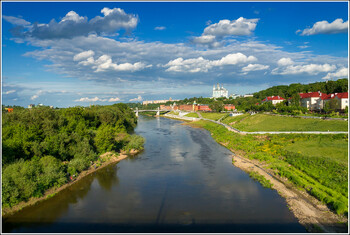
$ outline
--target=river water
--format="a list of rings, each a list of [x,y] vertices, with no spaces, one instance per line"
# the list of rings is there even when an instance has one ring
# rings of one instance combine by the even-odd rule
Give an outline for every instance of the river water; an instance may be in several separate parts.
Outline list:
[[[147,117],[141,116],[135,132],[146,138],[145,149],[142,153],[128,158],[115,165],[111,165],[88,176],[67,189],[60,192],[56,196],[37,205],[23,209],[22,211],[3,221],[3,232],[29,232],[33,233],[42,232],[134,232],[224,232],[228,233],[253,232],[294,232],[306,232],[288,208],[284,199],[280,197],[276,191],[264,188],[257,182],[251,179],[246,173],[232,165],[232,152],[215,142],[208,131],[183,125],[178,121],[172,119]]]

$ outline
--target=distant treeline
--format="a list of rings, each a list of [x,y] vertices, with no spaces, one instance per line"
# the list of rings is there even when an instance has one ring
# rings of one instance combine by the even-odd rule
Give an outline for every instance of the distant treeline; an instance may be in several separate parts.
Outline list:
[[[2,181],[2,206],[12,206],[33,196],[41,197],[46,190],[55,186],[59,186],[67,182],[72,175],[76,175],[90,166],[92,162],[96,161],[100,154],[110,151],[118,152],[121,150],[142,149],[144,141],[142,137],[132,134],[137,122],[137,118],[132,110],[126,105],[122,103],[108,106],[77,107],[57,109],[51,109],[47,107],[38,107],[30,109],[15,109],[12,113],[2,112],[2,164],[3,168]]]
[[[296,94],[301,93],[314,92],[319,91],[326,94],[335,93],[348,92],[348,79],[344,78],[345,79],[340,79],[336,81],[331,81],[331,80],[323,82],[319,82],[307,84],[293,83],[295,84],[286,85],[274,86],[264,90],[254,93],[254,98],[261,100],[269,96],[280,96],[284,98],[289,98]]]

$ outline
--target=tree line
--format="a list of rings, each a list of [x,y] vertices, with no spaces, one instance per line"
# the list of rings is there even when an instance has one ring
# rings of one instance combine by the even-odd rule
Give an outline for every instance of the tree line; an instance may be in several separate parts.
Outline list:
[[[42,196],[47,189],[60,186],[67,182],[71,177],[90,167],[91,163],[97,161],[99,155],[109,151],[116,152],[134,149],[142,149],[144,141],[142,137],[132,134],[137,122],[137,118],[132,110],[126,105],[121,103],[108,106],[76,107],[57,109],[51,109],[47,107],[38,107],[30,109],[15,109],[11,114],[3,111],[2,132],[2,202],[3,206],[12,206],[33,196],[38,197]]]

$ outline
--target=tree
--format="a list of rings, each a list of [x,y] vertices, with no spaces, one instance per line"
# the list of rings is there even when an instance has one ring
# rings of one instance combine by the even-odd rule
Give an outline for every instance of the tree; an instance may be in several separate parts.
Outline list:
[[[220,112],[224,110],[224,105],[222,101],[215,101],[215,102],[209,105],[209,108],[216,112]]]
[[[299,93],[294,93],[291,100],[291,105],[294,106],[300,106],[300,97]]]
[[[325,113],[330,113],[328,112],[336,111],[338,109],[339,105],[339,104],[338,100],[334,98],[335,99],[332,99],[328,101],[326,101],[324,105],[324,109]]]

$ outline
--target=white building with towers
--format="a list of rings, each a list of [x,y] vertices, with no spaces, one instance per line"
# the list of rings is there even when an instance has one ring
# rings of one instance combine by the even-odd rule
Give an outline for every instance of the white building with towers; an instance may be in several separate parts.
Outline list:
[[[217,86],[216,88],[214,84],[213,89],[213,93],[212,97],[214,98],[218,98],[223,97],[229,98],[228,91],[229,90],[225,89],[222,85],[221,88],[218,82]]]

